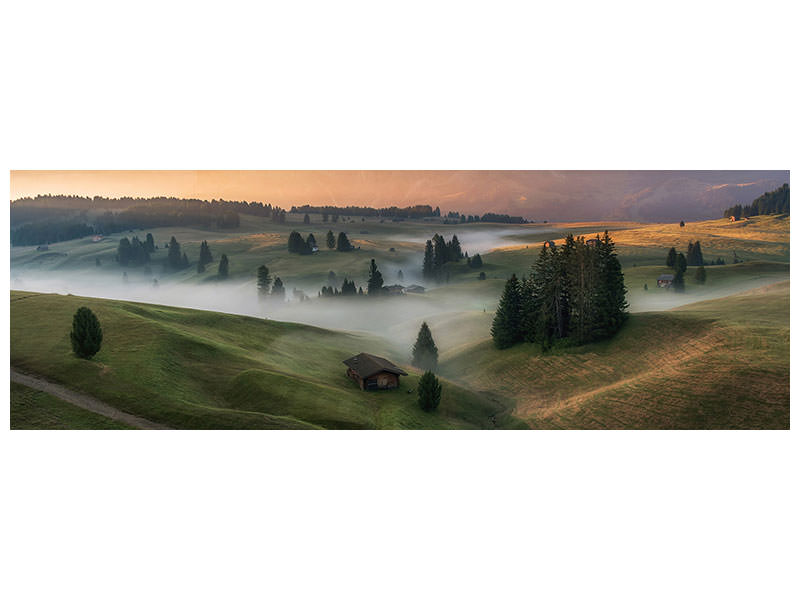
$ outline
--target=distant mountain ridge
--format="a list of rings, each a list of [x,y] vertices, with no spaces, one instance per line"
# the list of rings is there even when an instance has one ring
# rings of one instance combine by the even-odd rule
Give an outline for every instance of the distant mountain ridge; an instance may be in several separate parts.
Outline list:
[[[40,193],[95,195],[99,189],[106,196],[130,195],[140,197],[164,195],[205,199],[222,198],[228,200],[257,201],[287,208],[304,205],[365,206],[381,207],[426,204],[440,207],[443,213],[457,211],[467,214],[504,213],[538,221],[627,220],[651,222],[719,218],[727,207],[748,204],[762,194],[789,182],[789,171],[771,171],[266,171],[48,172],[12,172],[12,182],[21,175],[27,179],[25,189]],[[81,174],[81,184],[72,184],[71,173]]]

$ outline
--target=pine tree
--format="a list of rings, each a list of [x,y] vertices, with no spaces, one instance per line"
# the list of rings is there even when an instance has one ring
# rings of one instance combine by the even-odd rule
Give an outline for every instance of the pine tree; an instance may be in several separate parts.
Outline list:
[[[313,234],[314,233],[309,233],[309,234],[306,239],[306,244],[309,249],[310,250],[316,247],[317,247],[317,243]]]
[[[438,349],[433,339],[429,327],[426,322],[423,322],[418,333],[418,337],[412,349],[412,365],[427,371],[436,371],[438,364]]]
[[[687,261],[683,253],[678,253],[675,264],[675,271],[683,273],[687,270]]]
[[[418,384],[418,401],[421,408],[427,412],[431,412],[437,408],[440,403],[442,390],[441,385],[435,375],[430,371],[426,371],[420,378]]]
[[[681,228],[685,227],[685,223],[682,219],[680,222],[680,226]]]
[[[701,265],[696,269],[694,278],[697,283],[701,285],[704,285],[706,281],[706,271],[704,266]]]
[[[310,218],[308,214],[305,214],[304,216],[303,223],[307,225],[308,224],[310,224]]]
[[[353,248],[345,232],[340,232],[338,236],[336,245],[337,251],[343,251],[341,252],[351,251]]]
[[[404,280],[404,275],[402,270],[398,270],[398,274],[397,275],[398,281],[403,282]]]
[[[382,275],[378,269],[374,259],[371,259],[369,270],[367,294],[372,295],[377,295],[382,293],[383,289],[383,280]]]
[[[182,256],[181,265],[182,268],[188,268],[189,264],[188,256],[187,256],[185,252],[184,252]]]
[[[447,245],[443,237],[437,234],[432,239],[434,254],[433,253],[434,274],[435,278],[440,281],[442,280],[445,274],[445,268],[444,266],[448,259],[448,250]]]
[[[481,268],[483,265],[482,259],[479,253],[475,253],[471,258],[468,263],[469,267],[474,269]]]
[[[501,349],[509,347],[520,341],[521,297],[520,283],[515,274],[506,283],[504,291],[497,308],[493,322],[491,332],[495,345]]]
[[[674,247],[671,247],[668,253],[666,262],[666,266],[667,266],[671,268],[675,266],[675,263],[677,255],[676,251]]]
[[[427,240],[426,243],[423,262],[423,277],[426,279],[432,279],[434,275],[433,248],[431,240]]]
[[[326,237],[326,243],[328,248],[332,250],[336,247],[336,239],[332,231],[333,230],[329,230]]]
[[[213,258],[209,247],[207,241],[204,240],[201,244],[200,251],[199,262],[204,266],[213,262]]]
[[[174,270],[177,270],[181,268],[182,260],[182,255],[180,245],[174,236],[172,236],[169,243],[167,260],[168,266]]]
[[[271,281],[271,277],[269,273],[269,269],[264,265],[258,266],[257,275],[257,287],[259,298],[263,300],[268,296],[270,289]]]
[[[279,276],[274,279],[271,295],[272,298],[278,300],[283,301],[285,297],[285,291],[283,283]]]
[[[103,336],[101,327],[99,321],[93,312],[88,307],[80,307],[73,316],[73,320],[72,329],[70,333],[70,339],[73,351],[78,358],[89,359],[97,353],[101,347]]]
[[[291,231],[288,241],[288,251],[291,253],[306,254],[310,254],[311,250],[308,244],[302,237],[300,233],[296,231]]]
[[[218,269],[218,278],[223,279],[228,278],[229,268],[228,258],[226,254],[222,254],[219,262]]]
[[[146,237],[145,246],[146,249],[148,253],[151,253],[155,251],[155,245],[153,236],[151,233],[147,233]]]

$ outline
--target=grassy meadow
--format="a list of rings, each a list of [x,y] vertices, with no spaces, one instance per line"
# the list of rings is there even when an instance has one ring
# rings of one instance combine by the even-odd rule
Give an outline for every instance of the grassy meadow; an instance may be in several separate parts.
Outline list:
[[[148,274],[143,267],[125,269],[131,282],[122,286],[122,269],[113,258],[121,233],[96,243],[87,238],[52,245],[45,253],[29,247],[12,248],[12,290],[11,299],[11,364],[19,370],[44,376],[152,421],[179,428],[471,428],[502,427],[569,428],[788,428],[789,217],[764,216],[734,223],[724,220],[679,224],[572,223],[512,225],[385,221],[356,218],[333,225],[312,214],[310,226],[291,213],[286,225],[244,215],[239,230],[151,229],[158,247]],[[488,329],[506,277],[527,274],[545,240],[561,241],[567,233],[591,236],[607,228],[612,233],[624,271],[632,317],[614,338],[578,348],[558,348],[543,355],[539,348],[523,344],[501,352],[493,347]],[[408,366],[411,345],[422,320],[428,321],[439,349],[445,397],[436,413],[421,412],[413,392],[419,373]],[[388,285],[395,283],[423,283],[427,293],[392,299],[316,299],[330,271],[366,287],[367,264],[374,257]],[[484,265],[479,269],[453,264],[447,284],[426,284],[421,277],[423,242],[437,232],[448,238],[455,233],[470,256],[480,251]],[[395,392],[363,393],[346,376],[342,360],[361,351],[385,356],[410,372]],[[689,242],[700,240],[706,260],[725,259],[726,265],[708,267],[704,286],[694,281],[694,267],[688,267],[685,294],[655,287],[671,245],[684,254]],[[83,304],[93,309],[103,325],[105,339],[101,352],[89,362],[71,356],[68,334],[72,313]],[[302,289],[312,300],[264,308],[256,302],[255,273],[261,263],[282,279],[287,290]],[[176,273],[163,272],[164,246],[174,234],[193,265]],[[294,230],[315,236],[321,252],[307,256],[287,253],[288,234]],[[343,254],[324,247],[326,231],[345,231],[357,250]],[[194,266],[202,240],[208,240],[215,261],[200,275]],[[230,278],[223,283],[216,280],[217,261],[223,252],[230,258]],[[17,424],[34,423],[36,418],[16,417]]]

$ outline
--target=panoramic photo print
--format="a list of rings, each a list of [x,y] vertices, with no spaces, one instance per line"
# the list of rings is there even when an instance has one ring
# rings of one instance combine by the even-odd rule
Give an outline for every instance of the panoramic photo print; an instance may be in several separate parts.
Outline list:
[[[789,171],[11,171],[10,216],[10,423],[12,429],[789,429]]]

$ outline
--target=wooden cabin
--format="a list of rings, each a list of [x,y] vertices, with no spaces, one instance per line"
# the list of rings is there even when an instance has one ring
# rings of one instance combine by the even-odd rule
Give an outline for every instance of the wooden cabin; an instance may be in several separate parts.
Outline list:
[[[397,284],[393,285],[383,287],[385,293],[389,295],[396,296],[404,295],[404,286]]]
[[[399,387],[399,376],[404,376],[408,374],[403,370],[384,358],[365,353],[361,353],[342,362],[347,366],[347,376],[357,383],[362,390],[393,389]]]
[[[660,288],[668,288],[672,287],[673,281],[675,276],[671,274],[662,274],[657,281],[657,286]]]

